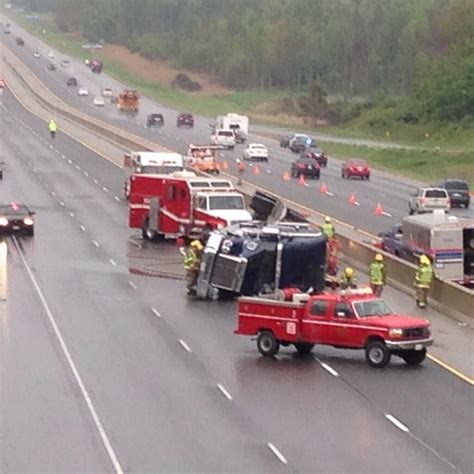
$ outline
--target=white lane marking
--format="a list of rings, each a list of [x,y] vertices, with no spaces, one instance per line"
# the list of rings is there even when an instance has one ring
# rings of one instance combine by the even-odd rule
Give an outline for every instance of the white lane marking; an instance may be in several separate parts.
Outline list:
[[[56,195],[57,194],[53,191],[51,191],[51,194],[54,198]]]
[[[68,161],[68,164],[72,164],[72,160],[70,159],[66,160]]]
[[[21,251],[18,246],[16,239],[14,241],[27,272],[39,297],[51,325],[76,382],[80,390],[89,411],[92,417],[97,430],[117,474],[123,474],[123,470],[103,425],[89,393],[85,385],[63,337],[44,295],[34,275]]]
[[[184,340],[180,339],[179,338],[179,342],[182,347],[188,352],[192,352],[190,348]]]
[[[339,375],[337,371],[332,368],[332,367],[327,364],[323,362],[320,362],[321,366],[328,372],[332,375],[336,377],[340,376]]]
[[[387,217],[393,217],[392,214],[388,213],[384,211],[383,210],[382,215],[383,215]]]
[[[128,281],[128,283],[132,288],[136,290],[137,288],[137,287],[132,281]]]
[[[74,217],[74,213],[73,212],[69,212],[69,215],[72,219]]]
[[[109,259],[110,264],[114,266],[116,266],[117,265],[115,261],[113,259]]]
[[[155,308],[151,308],[152,313],[157,317],[160,318],[162,318],[161,313],[157,310]]]
[[[63,208],[65,205],[66,204],[62,201],[60,201],[60,204]]]
[[[115,201],[120,202],[120,198],[118,196],[114,196]]]
[[[331,197],[334,197],[334,193],[328,191],[327,190],[325,194]]]
[[[88,177],[89,176],[88,172],[85,171],[83,172],[84,176]]]
[[[78,165],[77,165],[74,167],[78,170],[81,170],[81,167]]]
[[[97,248],[101,246],[100,245],[96,240],[93,240],[91,241],[93,245],[97,247]]]
[[[80,225],[80,229],[84,232],[86,231],[86,227],[82,225]]]
[[[409,432],[409,429],[402,423],[396,418],[393,415],[389,414],[385,414],[385,417],[393,424],[398,428],[404,432]]]
[[[233,400],[233,398],[229,391],[221,384],[219,382],[217,385],[218,388],[227,399],[231,401]]]
[[[92,178],[94,179],[91,180],[95,183],[93,184],[98,184],[98,183],[97,179]]]
[[[102,187],[102,190],[107,193],[110,191],[105,187]]]
[[[274,446],[274,444],[269,442],[268,444],[267,442],[267,446],[279,460],[282,463],[286,465],[288,462],[284,455]]]
[[[66,157],[66,155],[62,154],[61,153],[61,158],[65,159]]]

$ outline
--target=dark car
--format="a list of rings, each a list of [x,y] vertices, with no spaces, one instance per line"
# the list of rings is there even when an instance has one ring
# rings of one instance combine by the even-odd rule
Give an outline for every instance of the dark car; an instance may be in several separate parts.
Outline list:
[[[308,150],[304,152],[301,156],[303,157],[310,158],[317,161],[320,166],[323,167],[327,167],[328,160],[328,156],[326,154],[321,148],[317,148],[313,150]]]
[[[308,177],[314,179],[320,179],[320,166],[314,159],[305,157],[299,157],[296,161],[292,163],[291,172],[291,176],[295,178],[299,178],[301,176]]]
[[[314,139],[308,135],[304,134],[296,134],[289,140],[289,146],[290,150],[294,153],[302,153],[306,151],[311,147],[315,147],[316,143]]]
[[[194,118],[192,114],[188,113],[180,113],[177,118],[177,126],[179,127],[184,126],[189,127],[193,127],[194,125]]]
[[[76,87],[77,87],[78,83],[76,78],[68,78],[66,84],[67,86]]]
[[[53,63],[49,63],[47,67],[48,70],[52,71],[56,70],[56,66]]]
[[[164,125],[164,118],[162,114],[160,113],[152,113],[154,114],[149,114],[147,117],[146,126],[148,127],[152,127],[156,126],[160,127]]]
[[[2,161],[0,161],[0,180],[4,179],[3,178],[3,174],[4,162]]]
[[[341,174],[342,178],[348,179],[352,177],[360,177],[361,179],[365,179],[370,180],[370,168],[368,164],[365,160],[359,159],[352,159],[347,161],[342,164]]]
[[[30,210],[26,205],[17,203],[10,203],[12,204],[0,205],[0,235],[18,234],[30,236],[34,236],[34,221],[33,217],[35,213]]]
[[[25,44],[23,38],[19,37],[17,37],[16,40],[16,44],[19,46],[24,46]]]
[[[401,224],[397,224],[389,229],[388,231],[382,232],[378,234],[382,240],[381,244],[381,248],[387,252],[397,256],[402,257],[404,254],[403,248],[404,248],[402,240],[403,234],[403,229]]]
[[[439,188],[445,189],[448,193],[451,203],[451,207],[463,207],[468,208],[470,204],[470,189],[468,184],[466,181],[459,179],[446,179],[441,181],[434,185],[434,187]]]

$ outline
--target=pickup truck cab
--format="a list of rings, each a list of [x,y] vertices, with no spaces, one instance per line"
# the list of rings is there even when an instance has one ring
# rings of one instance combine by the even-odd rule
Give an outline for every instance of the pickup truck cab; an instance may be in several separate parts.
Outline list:
[[[364,349],[367,362],[371,367],[382,368],[388,364],[392,355],[400,357],[409,365],[419,365],[426,358],[426,348],[432,344],[430,323],[426,319],[395,314],[383,300],[373,295],[370,289],[344,290],[336,294],[322,294],[315,296],[304,294],[294,294],[291,301],[280,301],[255,297],[243,297],[239,299],[238,310],[238,327],[234,333],[242,335],[257,336],[257,346],[260,353],[265,356],[273,356],[278,352],[280,345],[286,346],[293,344],[299,353],[309,353],[315,344],[328,345],[344,349]]]

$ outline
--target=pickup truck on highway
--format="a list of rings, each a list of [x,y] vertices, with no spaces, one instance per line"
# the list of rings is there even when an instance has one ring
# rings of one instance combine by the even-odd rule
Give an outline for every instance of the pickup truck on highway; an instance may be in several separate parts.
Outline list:
[[[367,362],[371,367],[382,368],[388,364],[392,355],[400,357],[409,365],[415,366],[421,364],[426,356],[426,348],[432,344],[430,323],[425,319],[395,314],[383,300],[373,295],[370,289],[358,289],[329,294],[325,293],[314,296],[296,293],[291,296],[292,301],[280,301],[268,298],[252,297],[243,297],[239,299],[238,310],[238,326],[234,333],[241,335],[257,336],[257,346],[260,353],[265,356],[273,356],[278,352],[280,345],[287,346],[293,344],[299,353],[309,353],[316,344],[327,345],[345,349],[364,349]]]

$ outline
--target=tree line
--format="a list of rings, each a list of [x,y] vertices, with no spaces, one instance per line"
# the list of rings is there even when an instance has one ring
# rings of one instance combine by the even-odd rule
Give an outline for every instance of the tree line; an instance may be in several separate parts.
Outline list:
[[[471,0],[242,0],[234,1],[212,0],[39,0],[26,0],[32,8],[52,11],[59,29],[68,32],[80,32],[90,40],[122,44],[150,59],[167,59],[180,67],[208,73],[226,85],[235,88],[272,88],[305,89],[316,80],[327,92],[348,98],[357,96],[369,98],[386,94],[405,95],[412,93],[434,114],[442,102],[472,100],[472,93],[465,90],[471,83],[474,16]],[[444,90],[441,102],[432,101],[432,91],[440,88]],[[446,77],[452,78],[454,67],[458,91],[454,92]],[[464,113],[452,109],[451,116],[458,117]]]

